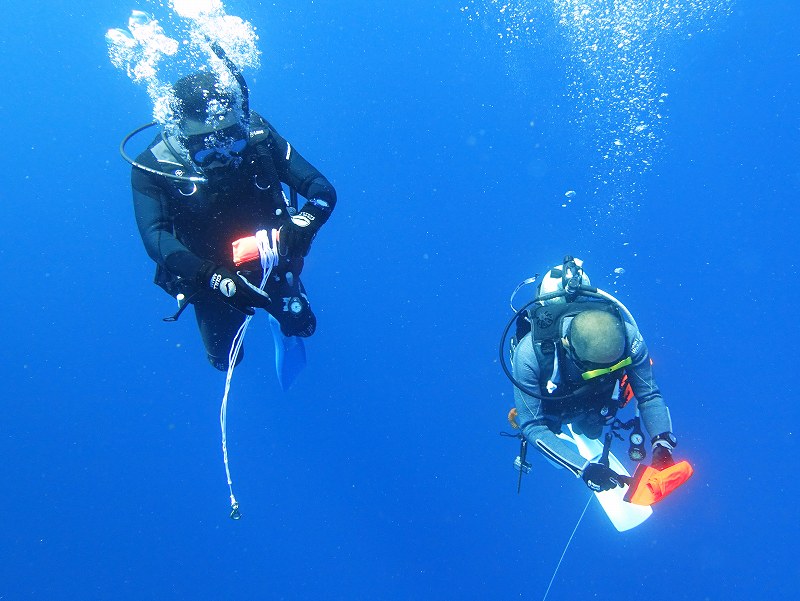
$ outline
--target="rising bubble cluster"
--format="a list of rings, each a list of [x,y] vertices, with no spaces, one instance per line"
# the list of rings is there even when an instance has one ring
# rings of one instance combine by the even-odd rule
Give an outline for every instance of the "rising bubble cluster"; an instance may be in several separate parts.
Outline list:
[[[713,18],[728,13],[731,0],[565,0],[500,2],[492,0],[473,0],[461,9],[474,20],[479,18],[496,26],[498,38],[518,39],[523,34],[535,37],[546,37],[549,28],[557,27],[563,40],[569,86],[568,95],[574,104],[579,124],[590,134],[597,153],[594,171],[599,184],[610,185],[622,195],[632,192],[640,175],[650,169],[662,140],[668,94],[663,81],[664,73],[672,68],[670,62],[679,41],[704,30]]]
[[[511,44],[525,40],[530,34],[534,33],[535,11],[527,2],[504,2],[500,0],[489,0],[477,1],[473,0],[468,6],[464,6],[460,9],[469,19],[474,21],[485,20],[496,25],[493,29],[497,38]]]
[[[151,13],[133,9],[126,28],[109,29],[106,36],[110,60],[114,66],[126,72],[133,82],[144,85],[152,102],[154,119],[169,129],[174,128],[180,116],[179,109],[172,92],[172,83],[181,77],[198,71],[211,69],[216,73],[221,83],[235,95],[240,93],[233,76],[211,49],[211,43],[218,42],[233,63],[240,69],[259,67],[258,37],[252,25],[238,17],[227,14],[221,0],[169,0],[165,2],[151,0]]]

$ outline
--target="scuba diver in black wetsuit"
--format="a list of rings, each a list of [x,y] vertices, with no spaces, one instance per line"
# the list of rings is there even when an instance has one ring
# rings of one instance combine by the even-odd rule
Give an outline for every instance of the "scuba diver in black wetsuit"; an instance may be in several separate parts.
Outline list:
[[[263,307],[279,322],[281,333],[287,337],[310,337],[316,329],[316,319],[299,276],[314,237],[333,212],[337,194],[328,180],[299,154],[264,118],[249,109],[248,89],[241,74],[216,45],[215,50],[236,80],[227,87],[214,71],[202,71],[183,78],[173,86],[178,122],[175,132],[163,131],[135,161],[126,156],[124,147],[129,139],[148,126],[135,130],[123,141],[121,152],[132,165],[133,202],[138,228],[149,256],[157,263],[156,283],[172,295],[194,305],[199,330],[212,366],[227,371],[230,346],[246,316]],[[277,261],[262,291],[259,287],[262,268],[249,262],[237,268],[232,257],[232,243],[263,231],[277,231]],[[308,200],[299,211],[296,205],[297,192]],[[283,194],[282,181],[291,189],[291,201]]]
[[[525,450],[530,443],[555,465],[565,468],[596,492],[630,484],[630,479],[615,472],[609,467],[607,457],[612,435],[620,427],[631,430],[629,455],[640,462],[646,455],[639,416],[651,438],[653,472],[688,471],[688,466],[676,466],[672,454],[676,444],[669,411],[654,379],[648,350],[633,318],[625,307],[610,295],[590,286],[578,260],[568,256],[562,265],[549,271],[539,284],[537,297],[517,312],[506,328],[501,345],[503,368],[514,384],[515,406],[508,419],[521,432],[522,450],[516,464],[520,472],[531,469],[525,461]],[[573,432],[591,439],[600,439],[605,428],[609,426],[603,458],[588,461],[558,435],[569,425]],[[617,411],[635,396],[638,410],[636,419],[624,425],[616,419]],[[516,324],[516,333],[512,342],[512,370],[505,365],[504,343],[512,324]]]

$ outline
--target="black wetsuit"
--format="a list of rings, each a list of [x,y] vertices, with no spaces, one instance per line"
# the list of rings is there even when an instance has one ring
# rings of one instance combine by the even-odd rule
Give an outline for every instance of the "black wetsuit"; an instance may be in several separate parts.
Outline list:
[[[289,220],[292,211],[283,193],[281,181],[309,200],[300,210],[311,222],[311,233],[315,233],[328,219],[336,203],[336,193],[329,181],[310,164],[259,115],[252,113],[249,141],[239,166],[209,170],[207,183],[192,184],[149,173],[135,167],[132,171],[133,202],[137,224],[148,254],[157,264],[156,282],[171,294],[182,292],[192,298],[201,335],[212,364],[219,369],[226,369],[228,353],[233,337],[246,316],[219,300],[198,281],[198,273],[207,261],[234,270],[231,243],[238,239],[254,235],[260,229],[276,229]],[[303,266],[303,258],[282,258],[265,287],[273,303],[267,310],[279,321],[285,335],[310,336],[314,332],[316,320],[309,306],[298,316],[287,311],[286,300],[295,297],[307,298],[299,276]],[[136,160],[141,164],[159,171],[182,175],[194,175],[186,161],[173,154],[174,144],[167,144],[160,135]],[[247,276],[256,285],[260,284],[261,270]]]

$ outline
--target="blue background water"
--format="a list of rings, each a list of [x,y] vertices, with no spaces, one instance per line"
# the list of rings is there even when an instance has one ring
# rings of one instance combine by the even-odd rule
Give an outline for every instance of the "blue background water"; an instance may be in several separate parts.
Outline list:
[[[248,337],[248,358],[235,375],[229,419],[233,476],[245,519],[230,521],[216,418],[224,378],[206,364],[191,316],[172,326],[160,321],[174,306],[150,281],[152,270],[133,224],[127,168],[116,152],[121,136],[150,117],[146,95],[109,64],[103,33],[124,23],[133,4],[49,1],[5,6],[0,27],[3,206],[0,293],[3,309],[0,535],[0,600],[287,599],[540,599],[567,537],[589,495],[584,486],[538,460],[516,496],[515,444],[500,437],[512,392],[496,361],[496,344],[506,317],[508,294],[518,281],[571,253],[583,257],[595,283],[618,291],[645,331],[680,440],[680,455],[695,463],[696,477],[639,529],[619,535],[593,503],[565,559],[550,598],[764,599],[796,595],[797,475],[796,298],[799,155],[797,1],[737,2],[731,15],[691,39],[676,37],[662,85],[670,93],[662,147],[631,208],[604,216],[612,193],[595,189],[587,168],[597,155],[566,94],[565,55],[557,47],[498,44],[492,24],[468,19],[457,2],[228,2],[227,9],[259,27],[264,66],[250,78],[254,105],[336,184],[341,204],[316,243],[304,274],[321,326],[309,345],[309,370],[287,395],[275,383],[267,320],[256,321]],[[561,206],[568,189],[577,191],[575,202]],[[536,35],[557,38],[553,23]],[[613,268],[627,270],[613,286]]]

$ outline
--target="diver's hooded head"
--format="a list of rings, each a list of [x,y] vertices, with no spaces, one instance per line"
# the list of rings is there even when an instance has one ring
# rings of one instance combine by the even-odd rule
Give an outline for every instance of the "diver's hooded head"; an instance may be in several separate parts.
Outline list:
[[[236,123],[242,123],[244,119],[241,95],[235,86],[226,86],[214,71],[200,71],[182,78],[173,85],[173,92],[177,102],[177,111],[180,131],[183,136],[190,136],[218,131]]]
[[[579,361],[592,365],[603,366],[609,366],[617,362],[622,356],[626,348],[626,335],[624,323],[616,316],[605,311],[595,310],[587,310],[576,315],[571,322],[566,336],[572,351]]]
[[[218,162],[228,165],[243,151],[248,137],[248,133],[241,93],[235,83],[227,87],[213,71],[200,71],[187,76],[179,80],[173,85],[180,138],[195,163],[205,166]]]

